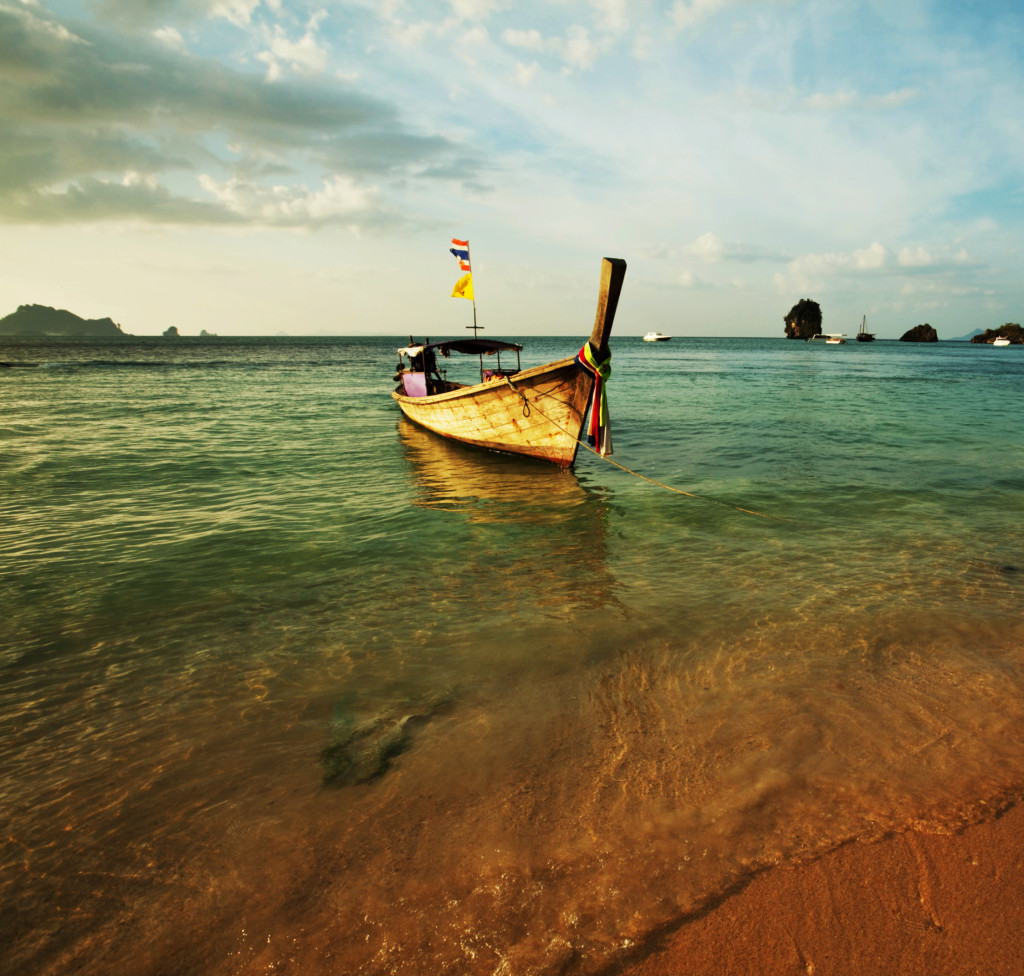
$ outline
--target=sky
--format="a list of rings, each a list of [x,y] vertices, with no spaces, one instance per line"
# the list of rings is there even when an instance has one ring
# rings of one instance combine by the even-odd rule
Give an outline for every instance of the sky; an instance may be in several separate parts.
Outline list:
[[[785,314],[803,297],[820,303],[825,331],[856,333],[863,315],[880,338],[892,338],[925,321],[946,339],[1024,319],[1024,7],[1016,0],[365,0],[0,0],[0,317],[22,304],[51,305],[87,318],[112,317],[127,333],[308,334],[459,336],[472,321],[472,303],[450,295],[460,273],[449,241],[470,240],[478,322],[492,338],[590,333],[602,256],[623,257],[629,264],[614,334],[636,336],[652,329],[679,336],[783,336]]]

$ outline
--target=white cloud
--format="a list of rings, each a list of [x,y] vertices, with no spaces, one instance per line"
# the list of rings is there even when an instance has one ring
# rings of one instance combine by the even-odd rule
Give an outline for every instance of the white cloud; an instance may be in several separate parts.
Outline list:
[[[787,259],[775,251],[744,243],[727,242],[713,232],[706,232],[684,248],[684,253],[705,263],[714,264],[725,261],[746,264],[765,261],[777,263]]]
[[[534,79],[538,71],[538,63],[535,61],[527,65],[517,61],[514,70],[514,76],[517,83],[522,87],[528,87]]]
[[[887,266],[889,251],[881,244],[875,241],[867,248],[848,252],[833,252],[806,255],[788,263],[786,274],[775,274],[774,279],[780,291],[805,290],[816,285],[823,279],[841,275],[848,275],[882,270]]]
[[[901,249],[898,254],[898,264],[903,267],[923,267],[931,265],[933,261],[932,255],[924,248],[920,246],[916,248],[905,247]]]
[[[669,19],[674,27],[679,30],[684,30],[694,27],[728,5],[728,0],[675,0],[668,12]]]
[[[869,248],[853,252],[853,262],[856,270],[876,270],[885,266],[888,262],[888,253],[885,247],[879,243],[875,242]]]
[[[856,91],[846,91],[830,94],[816,93],[804,98],[804,104],[814,110],[830,110],[849,106],[857,102],[859,96]]]
[[[598,49],[590,39],[589,33],[586,28],[578,25],[574,25],[569,28],[566,39],[562,48],[562,54],[565,61],[569,66],[583,70],[589,69],[597,59]]]
[[[492,13],[502,8],[505,4],[498,0],[450,0],[452,11],[457,18],[465,20],[484,20]]]
[[[725,250],[725,245],[721,238],[711,232],[704,234],[685,248],[686,253],[708,263],[716,263],[722,260]]]
[[[543,36],[536,30],[524,30],[506,29],[501,36],[503,41],[511,46],[523,48],[534,51],[542,51],[546,48]]]
[[[222,0],[212,7],[210,16],[226,19],[238,26],[245,26],[251,23],[252,13],[260,5],[260,0]]]
[[[425,22],[405,24],[395,21],[392,25],[392,37],[401,46],[405,48],[417,48],[421,46],[428,36],[437,32],[437,27]]]
[[[151,190],[155,190],[159,186],[159,182],[155,176],[151,174],[143,174],[133,171],[128,171],[122,176],[121,185],[127,187],[144,187]]]
[[[635,36],[632,43],[632,48],[631,52],[634,58],[639,61],[645,61],[650,57],[654,44],[653,39],[648,33],[640,33]]]
[[[889,110],[899,108],[918,97],[920,93],[916,88],[904,88],[899,90],[877,96],[862,96],[857,90],[848,90],[831,93],[815,93],[803,98],[803,104],[812,110],[825,111],[840,109],[856,106],[871,110]]]
[[[564,37],[545,37],[538,31],[534,29],[527,30],[507,29],[501,34],[501,39],[508,45],[540,53],[546,53],[559,57],[569,69],[587,70],[591,68],[602,52],[601,46],[593,41],[587,28],[581,25],[568,26]]]
[[[159,41],[168,47],[176,51],[183,53],[187,50],[183,37],[179,31],[172,27],[166,27],[153,31],[153,36]]]
[[[598,27],[603,31],[617,35],[624,33],[629,25],[626,0],[590,0],[591,4],[598,16]]]
[[[919,97],[921,91],[916,88],[904,88],[882,95],[865,99],[869,107],[884,109],[900,107]]]
[[[351,178],[339,175],[326,179],[321,190],[311,191],[305,186],[278,185],[267,187],[235,176],[221,183],[205,173],[198,178],[202,188],[215,197],[226,209],[246,219],[274,225],[301,225],[325,223],[352,219],[366,213],[378,199],[377,187],[361,187]]]
[[[489,44],[489,33],[483,26],[477,25],[463,32],[456,40],[455,51],[458,57],[470,65],[477,65],[481,50]]]
[[[306,32],[297,42],[289,40],[281,26],[275,25],[269,40],[269,50],[261,52],[257,55],[258,60],[268,65],[267,80],[274,81],[281,77],[284,64],[300,74],[309,75],[320,74],[326,70],[328,62],[328,51],[318,43],[316,34],[321,23],[327,16],[326,11],[320,10],[312,16],[306,26]]]

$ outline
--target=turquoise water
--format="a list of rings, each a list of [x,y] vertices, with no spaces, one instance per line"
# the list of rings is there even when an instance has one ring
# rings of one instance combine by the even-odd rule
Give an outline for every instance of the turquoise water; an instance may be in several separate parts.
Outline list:
[[[447,444],[402,420],[389,395],[398,338],[137,340],[116,343],[0,340],[0,361],[37,364],[0,370],[0,938],[9,973],[598,973],[643,951],[646,940],[767,868],[908,826],[944,831],[993,815],[1024,792],[1024,348],[887,342],[833,347],[771,339],[614,340],[610,397],[616,461],[674,492],[582,452],[574,473]],[[524,368],[576,352],[577,338],[526,340]]]

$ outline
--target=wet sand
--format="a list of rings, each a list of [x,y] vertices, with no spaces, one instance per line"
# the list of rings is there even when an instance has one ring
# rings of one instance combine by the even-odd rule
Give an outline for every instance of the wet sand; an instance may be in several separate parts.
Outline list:
[[[899,833],[874,844],[850,843],[802,866],[783,865],[761,873],[742,889],[668,929],[636,950],[631,960],[605,968],[605,976],[773,976],[777,974],[812,974],[818,976],[1010,976],[1024,970],[1024,808],[1014,805],[993,820],[970,826],[955,834]]]

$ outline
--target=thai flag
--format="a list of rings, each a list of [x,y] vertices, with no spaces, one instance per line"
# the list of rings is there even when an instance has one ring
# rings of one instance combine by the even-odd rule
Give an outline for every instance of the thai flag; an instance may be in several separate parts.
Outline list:
[[[467,272],[471,271],[469,256],[469,244],[468,240],[451,239],[451,243],[456,246],[450,248],[451,253],[458,259],[461,271]]]

